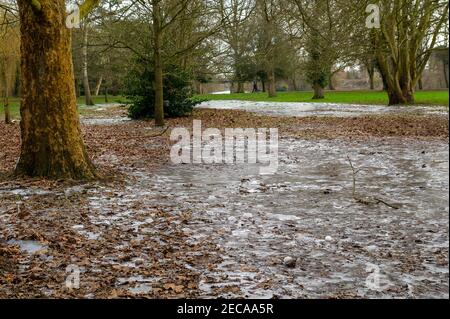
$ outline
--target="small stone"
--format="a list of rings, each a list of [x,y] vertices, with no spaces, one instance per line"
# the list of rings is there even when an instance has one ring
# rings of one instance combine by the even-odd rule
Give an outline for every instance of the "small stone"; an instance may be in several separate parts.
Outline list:
[[[243,218],[251,218],[254,216],[250,213],[245,213],[241,216],[243,216]]]
[[[234,216],[230,216],[229,218],[228,216],[228,221],[231,222],[236,222],[236,218]]]
[[[286,267],[293,268],[296,266],[296,259],[292,257],[288,256],[283,259],[283,263]]]
[[[144,264],[144,259],[140,258],[138,258],[134,260],[135,265],[140,265]]]
[[[326,236],[325,239],[327,241],[331,241],[334,239],[330,236]]]

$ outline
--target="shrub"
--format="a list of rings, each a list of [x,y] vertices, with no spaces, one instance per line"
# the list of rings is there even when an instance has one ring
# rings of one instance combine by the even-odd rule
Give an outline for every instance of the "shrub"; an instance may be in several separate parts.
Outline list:
[[[129,111],[129,116],[134,119],[143,118],[154,118],[154,109],[155,93],[153,85],[154,78],[154,74],[153,70],[149,68],[149,63],[138,62],[132,70],[128,73],[125,84],[125,93],[127,98],[130,102]],[[191,77],[189,73],[174,65],[170,65],[165,67],[165,71],[163,83],[165,106],[164,112],[166,117],[175,117],[187,115],[191,113],[194,106],[202,101],[194,98],[190,84]]]

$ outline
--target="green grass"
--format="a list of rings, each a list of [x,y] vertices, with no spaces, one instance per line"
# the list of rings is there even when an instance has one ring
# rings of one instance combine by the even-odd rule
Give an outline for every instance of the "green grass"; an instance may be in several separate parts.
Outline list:
[[[10,105],[11,115],[13,119],[17,119],[20,118],[20,102],[19,98],[10,98],[9,103],[10,101]],[[122,96],[108,96],[108,103],[124,103],[126,102],[126,98]],[[106,103],[103,95],[99,96],[94,96],[93,99],[95,104],[102,104]],[[77,98],[77,104],[82,106],[84,108],[88,108],[88,106],[85,106],[84,96],[82,96]],[[4,110],[3,105],[4,104],[0,103],[0,121],[2,121],[4,116]]]
[[[258,101],[291,102],[322,102],[335,103],[358,104],[367,104],[388,105],[388,98],[386,93],[381,91],[329,91],[325,92],[325,98],[318,100],[312,100],[313,93],[309,91],[298,91],[294,92],[278,92],[277,97],[273,98],[268,98],[266,93],[251,93],[229,94],[216,94],[198,95],[195,97],[210,100],[235,100]],[[419,105],[448,106],[449,93],[445,90],[438,91],[419,91],[415,93],[415,104]]]

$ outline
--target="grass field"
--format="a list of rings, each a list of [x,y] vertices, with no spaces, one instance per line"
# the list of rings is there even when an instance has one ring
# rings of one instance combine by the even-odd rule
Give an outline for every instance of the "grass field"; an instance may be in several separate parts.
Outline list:
[[[273,98],[268,98],[266,93],[251,93],[229,94],[215,94],[199,95],[196,97],[211,100],[236,100],[259,101],[290,102],[320,102],[335,103],[358,104],[369,104],[388,105],[388,98],[386,93],[381,91],[329,91],[325,92],[325,98],[320,100],[312,100],[313,93],[309,91],[297,91],[295,92],[278,92],[277,97]],[[415,104],[420,105],[448,106],[449,92],[444,90],[438,91],[419,91],[415,93]]]
[[[20,113],[19,108],[20,102],[19,98],[10,98],[10,103],[11,115],[13,119],[17,119],[20,117]],[[126,99],[122,96],[108,96],[108,103],[123,103]],[[94,96],[93,99],[95,104],[104,104],[105,100],[103,95],[99,96]],[[77,104],[80,106],[84,106],[85,101],[83,96],[77,98]],[[0,104],[0,121],[3,120],[4,112],[3,104],[1,102]]]

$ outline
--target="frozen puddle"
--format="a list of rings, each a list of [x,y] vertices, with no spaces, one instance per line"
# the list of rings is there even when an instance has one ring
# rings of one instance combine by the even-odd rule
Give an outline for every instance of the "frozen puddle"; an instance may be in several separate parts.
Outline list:
[[[393,139],[374,139],[361,142],[282,140],[280,144],[280,163],[278,172],[273,175],[258,175],[257,166],[233,165],[190,165],[168,166],[147,179],[147,190],[154,192],[154,202],[169,210],[190,209],[194,214],[184,229],[193,242],[214,241],[222,248],[224,263],[212,271],[197,269],[202,275],[201,288],[205,297],[214,296],[216,290],[228,286],[238,286],[241,291],[222,295],[226,296],[271,297],[390,297],[415,298],[419,297],[448,298],[449,286],[448,259],[449,176],[448,143]],[[352,175],[347,159],[347,154],[361,171],[357,177],[357,192],[362,195],[376,196],[401,207],[397,210],[381,204],[369,206],[355,202],[351,195]],[[286,267],[283,263],[285,256],[297,259],[295,268]],[[380,278],[380,287],[370,286],[374,273]]]
[[[126,117],[116,117],[112,118],[81,118],[81,123],[87,125],[110,125],[123,123],[129,121],[131,121],[131,119]]]
[[[223,109],[248,111],[267,115],[280,116],[294,116],[298,117],[315,116],[329,116],[340,117],[359,116],[373,114],[404,113],[417,113],[443,115],[448,114],[448,108],[442,107],[416,106],[394,106],[370,105],[357,105],[329,103],[312,103],[304,102],[300,103],[292,102],[261,102],[249,101],[227,100],[213,100],[204,102],[196,106],[198,108],[204,108]]]
[[[42,244],[37,241],[29,240],[16,240],[12,239],[14,240],[9,240],[7,243],[10,245],[18,245],[21,251],[25,252],[29,254],[33,254],[45,251],[47,248],[46,246]]]

